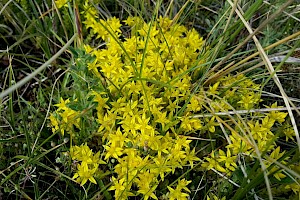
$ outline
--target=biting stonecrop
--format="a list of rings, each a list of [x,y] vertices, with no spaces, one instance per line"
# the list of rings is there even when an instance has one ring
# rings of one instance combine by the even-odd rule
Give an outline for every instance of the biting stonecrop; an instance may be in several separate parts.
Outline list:
[[[280,153],[280,147],[276,148],[273,130],[285,121],[286,113],[275,111],[259,115],[243,124],[239,120],[235,124],[229,121],[227,115],[219,116],[212,113],[236,110],[250,110],[258,107],[262,100],[259,92],[260,86],[241,74],[235,76],[231,75],[224,77],[209,87],[201,87],[196,91],[192,91],[195,86],[193,79],[203,67],[198,67],[207,61],[205,53],[207,49],[202,38],[195,29],[188,29],[184,26],[174,23],[171,19],[160,17],[156,20],[147,23],[138,17],[129,17],[123,22],[126,32],[121,32],[122,22],[115,17],[104,20],[98,18],[96,10],[85,4],[85,18],[83,22],[93,36],[105,44],[99,49],[84,44],[85,54],[90,60],[79,71],[74,70],[74,83],[78,80],[93,80],[84,84],[86,90],[79,91],[85,95],[75,95],[56,104],[57,110],[51,114],[50,119],[53,132],[67,133],[71,135],[76,145],[71,147],[70,152],[72,160],[78,161],[77,171],[72,179],[83,185],[88,181],[96,184],[95,176],[98,172],[100,165],[111,162],[114,174],[111,178],[113,184],[108,190],[115,190],[115,199],[126,199],[130,196],[137,196],[141,195],[146,199],[158,199],[156,190],[160,183],[170,174],[174,174],[177,169],[190,168],[200,165],[205,170],[214,169],[222,173],[229,175],[238,168],[237,161],[239,153],[255,157],[254,143],[245,136],[251,134],[259,150],[270,153],[270,157],[276,160],[281,158],[285,152]],[[214,151],[200,160],[192,143],[192,136],[213,137],[220,124],[220,120],[226,120],[232,128],[228,130],[227,145]],[[90,121],[97,122],[97,128],[91,131],[86,141],[90,141],[91,137],[96,136],[103,145],[97,148],[104,150],[101,156],[106,162],[100,160],[100,151],[94,154],[87,144],[78,144],[80,136]],[[190,190],[186,186],[191,182],[180,178],[176,186],[167,186],[168,192],[162,196],[169,199],[187,199]],[[285,176],[280,168],[273,168],[274,177],[279,179]],[[284,131],[287,140],[292,140],[294,136],[291,131]],[[77,65],[82,67],[83,58],[76,58]],[[243,132],[243,126],[247,126],[248,133]],[[270,108],[277,108],[276,102]],[[84,77],[77,74],[84,73]],[[270,166],[268,161],[265,165]],[[280,162],[285,163],[285,159]]]

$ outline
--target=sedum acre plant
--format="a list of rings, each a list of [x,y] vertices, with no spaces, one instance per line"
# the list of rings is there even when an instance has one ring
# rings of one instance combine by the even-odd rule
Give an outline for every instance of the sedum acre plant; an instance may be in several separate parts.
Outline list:
[[[191,140],[185,135],[190,132],[196,131],[203,128],[201,120],[190,118],[192,112],[201,109],[201,102],[194,97],[181,116],[177,116],[181,105],[185,103],[192,95],[189,89],[192,85],[190,76],[183,73],[198,60],[196,51],[203,49],[203,40],[194,29],[189,31],[182,25],[171,26],[172,21],[167,18],[161,18],[156,22],[146,24],[138,17],[130,17],[124,22],[131,27],[136,23],[140,28],[135,27],[131,33],[132,37],[121,41],[120,21],[116,17],[105,21],[96,22],[90,19],[84,22],[88,27],[92,27],[91,31],[106,42],[106,48],[95,50],[85,44],[85,51],[93,56],[93,61],[87,63],[87,74],[99,83],[88,87],[86,99],[92,106],[84,109],[90,109],[90,119],[94,119],[98,124],[98,129],[92,131],[102,140],[104,149],[104,160],[108,162],[114,161],[114,170],[115,174],[112,178],[113,186],[109,190],[115,190],[115,199],[124,199],[129,196],[143,195],[145,199],[150,197],[156,199],[155,189],[167,174],[174,173],[176,169],[188,166],[194,167],[194,161],[201,161],[196,155],[195,149],[190,147]],[[71,104],[75,107],[82,100],[76,99],[72,103],[70,99],[61,99],[59,104],[54,105],[59,108],[50,116],[53,131],[59,130],[62,134],[66,132],[77,138],[81,131],[81,118],[88,117],[80,111],[72,108]],[[78,182],[84,185],[87,181],[96,182],[93,176],[99,163],[105,163],[99,159],[100,152],[94,155],[87,145],[71,147],[71,156],[73,160],[81,161],[74,176]],[[185,199],[189,191],[186,186],[191,182],[181,178],[175,188],[167,186],[169,191],[167,196],[171,199]],[[100,23],[112,25],[104,28]],[[181,57],[176,59],[173,54]],[[134,193],[132,188],[137,188]],[[197,46],[193,42],[197,40]],[[76,62],[82,62],[79,58]]]
[[[245,170],[241,164],[241,157],[248,163],[263,157],[261,165],[269,169],[268,173],[279,181],[286,177],[286,171],[274,165],[274,159],[283,164],[287,164],[289,157],[277,144],[278,137],[285,137],[287,141],[294,141],[294,133],[286,121],[286,113],[278,111],[276,102],[270,106],[271,111],[264,113],[254,113],[250,111],[262,105],[260,85],[242,74],[228,75],[207,87],[198,84],[197,79],[205,74],[209,50],[204,41],[195,29],[189,29],[165,17],[158,17],[147,23],[140,17],[129,17],[123,21],[115,17],[106,20],[100,19],[95,8],[86,3],[84,7],[83,22],[90,35],[102,43],[98,48],[85,43],[83,50],[73,50],[75,61],[70,70],[73,85],[71,91],[55,105],[56,109],[50,116],[52,131],[71,136],[70,158],[77,164],[72,178],[82,186],[89,182],[96,184],[100,182],[99,173],[109,168],[108,176],[112,182],[108,190],[113,191],[115,199],[126,199],[131,196],[156,199],[187,199],[190,192],[188,186],[191,182],[191,178],[183,177],[192,169],[203,171],[212,170],[224,176],[232,176],[236,171]],[[285,185],[285,190],[299,191],[299,185],[294,183]],[[166,179],[176,180],[171,184],[166,185],[165,190],[156,191]],[[209,150],[199,151],[209,140],[212,144]],[[180,170],[184,175],[172,179],[170,175]],[[206,199],[219,199],[213,193],[209,193]],[[56,1],[60,9],[61,3],[65,1]],[[232,112],[237,115],[232,116],[227,112]],[[240,114],[236,110],[245,111]],[[92,147],[97,153],[92,152]],[[283,131],[282,127],[288,127]],[[204,138],[203,142],[198,138]]]

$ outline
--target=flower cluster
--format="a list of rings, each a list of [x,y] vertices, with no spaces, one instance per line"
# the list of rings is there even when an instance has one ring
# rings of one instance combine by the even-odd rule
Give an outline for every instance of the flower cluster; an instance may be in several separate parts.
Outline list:
[[[130,17],[124,22],[129,26],[135,24],[139,27],[132,28],[131,37],[123,41],[119,38],[121,22],[116,18],[112,18],[106,21],[97,21],[89,16],[84,22],[91,31],[106,42],[106,48],[98,49],[85,45],[86,52],[94,56],[94,60],[86,65],[93,77],[101,83],[105,80],[107,90],[100,90],[96,87],[92,88],[87,96],[95,106],[95,120],[100,124],[97,133],[102,139],[106,161],[117,160],[114,170],[117,176],[113,178],[113,185],[109,190],[115,190],[115,198],[122,199],[134,195],[143,195],[145,199],[150,198],[157,199],[155,189],[168,173],[174,173],[176,169],[186,166],[194,167],[194,162],[200,160],[196,155],[195,149],[190,147],[191,140],[184,134],[198,130],[203,127],[200,119],[191,118],[193,111],[199,111],[201,107],[201,100],[193,97],[189,89],[192,85],[190,75],[183,73],[191,66],[196,65],[198,51],[202,49],[203,40],[195,30],[187,30],[183,25],[172,25],[172,21],[167,18],[160,18],[157,22],[145,23],[139,18]],[[73,133],[76,127],[80,132],[79,124],[82,112],[75,111],[68,107],[69,99],[65,100],[61,99],[59,104],[55,105],[59,108],[50,117],[54,131]],[[89,161],[82,161],[74,178],[83,185],[89,180],[95,183],[93,176],[98,165],[94,158],[90,158]],[[189,191],[186,187],[189,181],[181,180],[175,189],[169,187],[169,197],[175,199],[185,199],[188,195],[184,193],[178,196],[181,190]],[[80,147],[72,147],[72,159],[81,160],[80,154],[85,154],[86,158],[91,157],[91,152],[85,144]],[[177,115],[180,109],[186,102],[187,108],[181,115]],[[94,10],[88,10],[87,15],[91,14]],[[132,192],[132,188],[138,188],[136,192]]]
[[[171,200],[180,199],[184,199],[189,196],[187,195],[189,194],[184,193],[184,191],[189,192],[191,191],[186,187],[191,181],[186,181],[184,178],[182,181],[181,179],[175,189],[172,188],[168,186],[168,188],[170,192],[168,195],[168,198]]]
[[[75,94],[72,100],[66,99],[55,105],[58,109],[50,115],[50,119],[53,131],[67,132],[73,135],[80,135],[84,130],[81,125],[90,121],[97,123],[97,129],[89,135],[96,135],[103,150],[104,160],[113,167],[112,186],[108,189],[115,191],[115,199],[126,199],[130,196],[142,196],[146,199],[158,199],[156,190],[169,174],[174,174],[176,170],[186,168],[193,168],[200,159],[192,142],[193,136],[199,136],[217,138],[217,132],[221,133],[220,124],[227,125],[226,140],[218,150],[214,149],[203,158],[202,168],[206,170],[214,169],[222,173],[231,174],[238,168],[237,159],[240,154],[256,157],[255,146],[262,152],[269,152],[271,159],[280,160],[285,152],[280,153],[280,148],[275,148],[277,135],[273,130],[285,121],[286,113],[275,111],[271,111],[266,114],[258,114],[255,118],[249,114],[251,109],[257,108],[262,100],[259,90],[260,86],[242,74],[226,76],[208,87],[200,86],[195,86],[193,78],[198,76],[203,67],[207,57],[205,53],[207,49],[202,38],[195,29],[188,29],[182,25],[174,23],[171,19],[162,17],[147,23],[138,17],[129,17],[123,22],[114,17],[104,20],[98,17],[95,8],[86,3],[83,22],[86,27],[95,38],[103,43],[100,48],[95,48],[89,45],[84,45],[85,55],[91,57],[84,67],[85,76],[77,79],[83,79],[88,83],[84,84],[87,89],[84,95],[79,96]],[[95,175],[99,169],[99,164],[105,163],[99,159],[99,152],[94,154],[86,144],[79,146],[73,146],[70,150],[72,159],[79,161],[74,178],[83,186],[88,180],[96,184]],[[187,199],[189,191],[187,185],[191,182],[184,179],[178,179],[177,186],[167,187],[169,191],[165,196],[170,199]],[[230,120],[228,115],[220,116],[214,113],[221,112],[232,112],[236,109],[243,110],[249,115],[243,119],[238,119],[234,122]],[[279,180],[285,176],[280,168],[272,168],[271,172]],[[287,140],[292,140],[294,136],[289,126],[284,132]],[[69,102],[75,104],[78,99],[76,110],[68,106]],[[269,108],[278,108],[276,103]],[[84,101],[88,106],[80,106]],[[80,63],[82,59],[78,58],[76,63]],[[122,29],[131,30],[123,33]],[[272,165],[266,161],[267,167]],[[284,164],[286,158],[280,161]],[[73,77],[77,74],[74,70]],[[213,199],[218,198],[213,195]]]
[[[260,152],[270,152],[274,150],[270,155],[273,159],[278,160],[285,152],[279,153],[280,148],[275,149],[276,145],[276,141],[279,136],[274,134],[273,131],[284,122],[288,113],[272,110],[264,114],[256,114],[256,117],[246,118],[242,120],[237,120],[236,124],[230,124],[235,128],[230,130],[227,141],[229,143],[225,146],[226,152],[220,149],[218,152],[212,151],[209,156],[205,158],[205,162],[201,166],[209,170],[214,169],[225,174],[230,175],[237,167],[237,156],[242,154],[257,157],[255,150],[255,145]],[[209,88],[209,92],[219,96],[212,97],[213,101],[211,107],[216,112],[227,112],[235,109],[244,110],[246,114],[252,109],[257,109],[261,100],[259,90],[259,86],[241,74],[235,77],[227,76]],[[286,139],[293,139],[294,132],[284,131],[289,135],[286,135]],[[278,179],[285,177],[282,173],[278,172],[273,175]],[[277,103],[276,103],[267,108],[274,109],[278,108]],[[228,115],[218,118],[223,120],[228,119]],[[275,166],[269,173],[279,170]],[[270,166],[267,161],[266,162],[266,166]]]
[[[63,98],[60,98],[60,103],[54,105],[58,108],[55,113],[52,113],[49,118],[51,122],[52,126],[52,131],[54,132],[58,130],[60,130],[63,136],[66,130],[69,134],[72,134],[74,127],[80,128],[79,121],[80,123],[80,116],[79,118],[80,113],[68,107],[67,105],[70,101],[69,99],[63,100]]]
[[[98,132],[102,134],[102,138],[105,142],[105,159],[114,158],[119,162],[114,168],[117,175],[110,190],[115,190],[115,198],[122,199],[131,196],[133,185],[138,188],[135,194],[142,194],[146,200],[150,197],[156,199],[155,190],[159,182],[164,180],[166,174],[175,172],[176,168],[181,168],[189,163],[192,168],[194,161],[201,160],[195,156],[195,149],[190,149],[190,140],[183,135],[188,131],[198,130],[202,127],[200,119],[191,119],[188,111],[181,117],[175,115],[181,106],[190,96],[191,77],[182,73],[197,60],[196,51],[202,49],[203,40],[194,29],[189,31],[183,26],[177,25],[171,26],[172,20],[165,18],[160,18],[157,22],[145,23],[138,17],[129,17],[125,22],[128,26],[132,26],[130,37],[124,41],[119,39],[121,22],[115,18],[98,22],[87,17],[86,24],[98,38],[102,38],[106,43],[106,49],[92,50],[91,46],[85,45],[86,51],[95,56],[94,62],[88,64],[88,69],[98,78],[104,77],[107,81],[108,92],[91,92],[97,105],[97,120],[100,126]],[[175,189],[170,188],[170,198],[174,198],[183,187],[179,187]],[[193,109],[199,109],[200,105],[198,100],[193,99]]]
[[[76,165],[78,170],[73,177],[74,180],[75,178],[77,182],[81,184],[81,186],[85,184],[88,180],[95,184],[97,184],[95,178],[93,177],[98,170],[99,163],[100,164],[107,164],[99,158],[100,156],[100,152],[97,152],[95,155],[92,151],[86,144],[80,146],[74,146],[70,148],[70,153],[72,160],[76,161],[77,162],[81,162],[81,163]]]

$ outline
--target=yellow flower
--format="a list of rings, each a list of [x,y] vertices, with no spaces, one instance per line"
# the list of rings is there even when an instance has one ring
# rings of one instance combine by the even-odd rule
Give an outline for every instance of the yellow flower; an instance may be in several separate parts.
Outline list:
[[[49,115],[51,116],[49,117],[52,128],[52,131],[53,133],[59,129],[58,122],[58,121],[55,117],[53,113]]]
[[[67,104],[71,101],[68,99],[64,101],[62,97],[60,99],[60,103],[54,105],[54,106],[58,107],[57,111],[64,110],[68,109],[69,108],[65,105]]]
[[[123,148],[118,147],[114,144],[109,144],[111,145],[104,145],[104,147],[106,150],[106,155],[104,159],[106,160],[110,158],[111,157],[113,157],[117,159],[123,154]]]
[[[155,177],[156,177],[155,174],[148,172],[150,171],[146,171],[144,172],[139,174],[138,179],[136,182],[138,187],[139,188],[138,193],[143,194],[144,199],[148,199],[150,197],[157,200],[158,199],[154,193],[155,190],[158,185],[158,182]]]
[[[225,155],[225,152],[223,150],[219,149],[219,158],[218,156],[217,160],[219,163],[223,163],[223,162],[225,163],[225,167],[231,171],[236,171],[234,170],[238,167],[237,166],[236,162],[237,156],[231,156],[231,153],[229,149],[227,149],[227,153]]]
[[[256,93],[252,92],[249,92],[244,94],[240,96],[241,100],[237,102],[239,103],[237,104],[241,104],[241,107],[247,110],[249,110],[253,108],[254,106],[255,105],[261,101],[260,95]]]
[[[105,162],[101,160],[100,159],[100,152],[97,152],[95,155],[92,151],[88,146],[86,143],[79,146],[74,146],[70,148],[70,153],[72,160],[76,160],[84,162],[88,164],[105,164]]]
[[[67,0],[56,0],[55,3],[58,9],[59,9],[65,6],[66,7],[68,7],[67,2],[69,1]]]
[[[155,122],[160,123],[162,127],[162,130],[164,130],[165,125],[169,123],[170,121],[167,117],[167,112],[163,112],[163,113],[159,111],[158,111],[156,115],[157,115],[157,118]]]
[[[188,105],[187,106],[187,111],[190,111],[197,112],[201,110],[202,106],[199,101],[199,99],[194,96],[193,96],[190,101]]]
[[[295,194],[299,194],[300,192],[300,187],[298,183],[291,183],[293,184],[289,184],[285,186],[285,189],[291,189]]]
[[[137,124],[139,125],[139,129],[143,135],[146,132],[150,132],[150,134],[154,132],[154,131],[153,127],[149,125],[149,122],[150,118],[146,118],[146,114],[144,112],[141,118],[139,115],[137,118]]]
[[[272,167],[269,171],[269,173],[271,173],[275,172],[274,175],[274,177],[280,181],[281,179],[286,177],[286,175],[282,173],[283,171],[284,170],[279,170],[279,167],[276,165]],[[280,153],[280,148],[279,146],[270,154],[270,158],[274,159],[275,160],[276,160],[280,159],[283,155],[284,157],[285,152],[286,151],[284,151]],[[279,162],[282,164],[286,164],[286,160],[290,159],[288,158],[290,157],[285,157],[284,159]],[[267,168],[268,167],[271,166],[272,163],[266,163]]]
[[[218,95],[219,93],[217,90],[220,83],[221,82],[219,82],[215,83],[213,86],[209,86],[208,95]]]
[[[123,119],[120,123],[122,127],[126,133],[130,133],[134,136],[138,135],[137,134],[137,130],[141,129],[140,128],[140,125],[136,123],[136,117],[134,116],[128,116],[130,115],[126,116],[127,117]]]
[[[205,119],[207,123],[206,123],[205,127],[210,131],[208,132],[214,133],[215,131],[215,126],[216,126],[220,125],[216,122],[215,121],[215,117],[213,117],[210,119],[207,118]]]
[[[215,194],[211,193],[205,197],[207,197],[207,199],[205,200],[226,200],[226,197],[218,198]],[[211,199],[211,197],[212,197],[212,198]]]
[[[192,169],[193,167],[194,160],[195,161],[200,161],[200,158],[197,157],[195,153],[195,148],[191,151],[189,150],[185,150],[189,152],[186,152],[185,162],[189,162],[189,163]]]
[[[188,116],[185,116],[181,118],[181,122],[182,120],[181,124],[181,128],[182,128],[187,131],[189,131],[193,130],[190,120]]]
[[[98,168],[98,164],[88,164],[85,162],[83,162],[77,166],[78,170],[78,171],[73,177],[73,179],[78,179],[76,180],[82,187],[88,180],[95,184],[97,184],[97,183],[93,176]]]
[[[285,117],[289,114],[287,113],[276,111],[270,111],[268,114],[269,118],[279,122],[279,123],[283,123],[285,121]],[[280,106],[277,106],[277,101],[276,103],[272,104],[270,108],[280,108]]]
[[[112,177],[113,186],[112,186],[107,190],[115,190],[115,199],[120,200],[126,199],[130,196],[133,196],[133,193],[129,192],[126,187],[128,187],[128,183],[126,182],[125,178],[122,178],[118,180],[114,177]]]
[[[73,160],[85,161],[89,162],[86,159],[90,158],[93,154],[92,150],[88,147],[86,143],[79,146],[74,146],[70,148],[70,154]]]
[[[115,190],[115,195],[116,199],[118,199],[120,195],[119,194],[125,190],[125,186],[123,185],[125,180],[125,178],[119,179],[121,180],[116,180],[116,178],[114,177],[112,177],[112,182],[113,180],[114,185],[109,188],[109,190]]]
[[[236,155],[239,153],[243,153],[248,154],[253,151],[250,145],[247,141],[246,139],[245,139],[236,132],[234,131],[232,131],[230,136],[231,144],[229,144],[225,147],[231,149],[233,154]]]
[[[293,128],[290,124],[288,124],[284,126],[284,128],[283,133],[284,133],[286,137],[286,141],[288,141],[288,139],[290,139],[294,141],[295,133],[294,129]]]
[[[175,189],[172,188],[168,186],[167,187],[169,191],[168,198],[171,200],[184,200],[189,199],[186,197],[190,196],[188,194],[183,192],[182,190],[186,190],[184,191],[189,192],[191,191],[186,187],[190,182],[191,184],[191,181],[187,181],[184,179],[183,179],[179,181],[178,184]]]
[[[221,172],[225,173],[226,171],[226,169],[220,165],[216,158],[215,157],[215,153],[213,150],[211,153],[211,158],[207,157],[205,159],[209,162],[205,162],[201,164],[203,165],[200,165],[208,170],[214,169]]]

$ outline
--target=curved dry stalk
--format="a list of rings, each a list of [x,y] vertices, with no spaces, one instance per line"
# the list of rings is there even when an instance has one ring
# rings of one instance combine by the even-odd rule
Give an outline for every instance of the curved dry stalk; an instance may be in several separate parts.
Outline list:
[[[42,126],[41,126],[36,138],[33,146],[32,147],[31,152],[33,152],[40,136],[43,129],[48,119],[49,113],[50,113],[50,109],[53,97],[55,86],[58,81],[68,70],[64,71],[62,74],[61,73],[55,81],[52,87],[51,94],[50,93],[50,98],[47,110]]]
[[[75,33],[71,39],[53,56],[41,66],[37,69],[14,85],[12,86],[0,93],[0,100],[4,98],[6,96],[13,92],[25,84],[32,79],[41,72],[48,66],[64,52],[71,44],[75,39],[77,37],[77,33]]]
[[[9,0],[2,8],[0,11],[0,16],[2,13],[5,9],[13,0]]]

